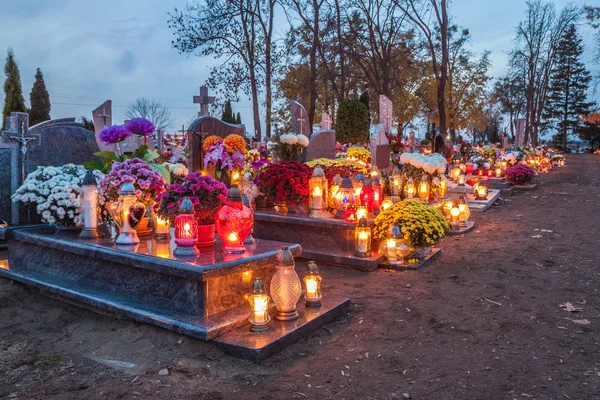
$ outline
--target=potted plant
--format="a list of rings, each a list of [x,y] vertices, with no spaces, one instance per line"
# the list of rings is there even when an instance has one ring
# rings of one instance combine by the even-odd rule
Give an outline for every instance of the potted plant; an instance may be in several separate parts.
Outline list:
[[[275,143],[272,151],[275,158],[279,161],[300,161],[303,149],[308,146],[309,142],[308,137],[302,134],[297,134],[291,131],[290,133],[279,136],[276,143]]]
[[[228,186],[230,185],[230,179],[231,173],[235,170],[241,170],[244,164],[244,152],[246,148],[245,140],[242,136],[235,134],[230,134],[224,140],[218,137],[213,135],[206,138],[203,143],[203,150],[205,151],[204,164],[211,176]]]
[[[159,194],[165,191],[165,183],[161,174],[153,170],[151,166],[139,158],[127,159],[122,162],[114,162],[111,167],[111,171],[99,182],[100,190],[99,203],[102,209],[102,213],[104,217],[109,217],[110,203],[118,201],[121,187],[124,182],[131,182],[135,188],[137,199],[145,205],[147,210],[146,214],[136,229],[140,235],[148,234],[152,231],[148,227],[149,218],[151,214],[151,206],[155,197]]]
[[[159,194],[155,199],[155,204],[154,209],[158,216],[164,219],[168,219],[173,223],[179,209],[179,206],[185,197],[189,197],[194,206],[194,210],[199,222],[198,231],[198,247],[209,247],[213,245],[215,241],[215,216],[226,200],[227,194],[227,189],[225,185],[208,175],[204,176],[200,173],[191,173],[186,176],[181,184],[172,184],[168,186],[166,192]]]
[[[535,177],[536,173],[534,169],[524,164],[520,163],[507,169],[505,175],[507,181],[514,185],[523,185],[528,182]]]
[[[56,225],[60,229],[79,229],[80,223],[80,196],[82,192],[82,182],[87,170],[82,166],[69,164],[59,167],[39,167],[28,176],[12,197],[12,201],[23,205],[33,210],[41,216],[42,222]],[[95,178],[100,179],[104,176],[98,171],[94,171]]]
[[[297,206],[302,204],[304,205],[308,204],[309,192],[309,181],[312,174],[312,169],[306,165],[295,161],[285,161],[277,163],[268,164],[262,172],[255,178],[255,182],[267,200],[274,203],[284,212],[290,207],[289,211],[294,212],[308,212],[308,210]]]
[[[443,239],[450,227],[448,222],[442,213],[437,209],[417,200],[403,200],[384,210],[374,219],[373,237],[376,239],[384,239],[394,223],[398,224],[401,228],[403,239],[406,243],[414,249],[413,254],[414,258],[422,259],[431,251],[431,247]]]

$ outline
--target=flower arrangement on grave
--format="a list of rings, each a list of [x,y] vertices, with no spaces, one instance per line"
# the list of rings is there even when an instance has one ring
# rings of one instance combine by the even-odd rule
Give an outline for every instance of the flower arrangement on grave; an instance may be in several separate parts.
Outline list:
[[[403,146],[402,135],[395,134],[389,134],[385,133],[389,141],[391,153],[396,154],[402,154],[403,152]]]
[[[436,153],[426,155],[422,155],[417,153],[403,153],[400,157],[400,164],[399,171],[402,175],[402,181],[399,190],[403,192],[406,185],[409,179],[416,183],[420,183],[425,176],[431,192],[434,196],[439,195],[443,192],[441,185],[441,175],[445,172],[447,162],[443,155]]]
[[[275,158],[280,161],[300,161],[302,150],[309,145],[309,138],[302,134],[297,134],[293,132],[280,135],[274,144],[272,149],[272,153]]]
[[[559,154],[555,154],[551,156],[551,162],[555,165],[557,165],[561,163],[564,164],[565,160],[565,158],[563,155]]]
[[[352,146],[347,149],[346,155],[347,153],[347,158],[353,161],[357,161],[365,165],[369,164],[371,159],[371,152],[367,149],[363,147],[359,146]]]
[[[255,182],[268,201],[276,203],[286,203],[293,206],[297,203],[304,203],[308,204],[309,194],[309,183],[312,173],[312,169],[306,165],[295,161],[281,161],[283,162],[267,164],[264,170],[255,178]]]
[[[154,211],[159,217],[173,221],[184,198],[188,197],[192,202],[195,214],[199,221],[199,225],[210,225],[214,224],[214,217],[224,202],[227,196],[227,189],[225,185],[210,176],[196,172],[187,174],[182,183],[168,185],[166,191],[157,195],[155,199]]]
[[[184,178],[189,172],[188,168],[184,164],[178,163],[174,163],[164,162],[159,165],[163,166],[168,170],[170,174],[170,183],[182,183]]]
[[[119,200],[120,191],[122,184],[126,182],[131,182],[134,187],[137,200],[147,206],[152,205],[154,198],[159,194],[165,192],[165,182],[161,174],[157,172],[146,162],[138,158],[127,159],[122,162],[114,162],[109,173],[105,175],[99,184],[100,188],[99,203],[101,207],[103,216],[108,218],[108,212],[111,203]]]
[[[528,182],[535,177],[536,173],[534,169],[524,164],[516,164],[506,170],[505,176],[507,181],[514,185],[522,185]]]
[[[246,143],[242,136],[235,134],[230,134],[224,139],[214,136],[210,136],[206,138],[203,144],[203,148],[206,153],[204,159],[204,166],[208,169],[210,174],[216,179],[229,184],[229,177],[234,170],[241,170],[244,164],[244,152],[246,149]]]
[[[335,150],[336,155],[340,153],[344,153],[345,155],[347,148],[347,146],[336,141]]]
[[[431,246],[442,240],[450,228],[450,226],[445,217],[438,209],[427,205],[421,201],[415,200],[403,200],[383,211],[374,219],[373,236],[377,239],[384,239],[390,230],[393,224],[398,224],[401,228],[403,238],[410,246],[414,247],[418,246],[425,247]]]
[[[505,164],[509,167],[513,166],[520,162],[522,155],[520,152],[514,151],[508,151],[510,152],[506,152],[502,155],[501,160],[507,163]]]
[[[87,170],[83,166],[70,164],[59,167],[39,167],[28,175],[23,183],[12,196],[12,201],[20,204],[33,210],[41,216],[42,222],[55,224],[68,227],[78,225],[80,221],[80,196],[82,192],[82,182]],[[96,170],[94,174],[97,180],[102,179],[104,174]]]

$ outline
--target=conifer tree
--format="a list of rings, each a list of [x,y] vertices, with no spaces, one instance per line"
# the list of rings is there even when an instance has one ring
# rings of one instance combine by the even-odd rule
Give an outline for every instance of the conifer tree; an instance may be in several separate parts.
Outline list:
[[[9,47],[5,68],[6,79],[4,85],[5,101],[3,111],[3,119],[2,128],[5,129],[7,118],[13,112],[27,112],[24,99],[23,97],[19,70],[14,58],[14,52]]]
[[[40,68],[37,68],[35,77],[35,81],[30,94],[30,102],[31,108],[29,112],[29,122],[30,126],[46,121],[50,119],[50,111],[51,107],[49,95],[45,85],[43,75]]]
[[[575,25],[572,24],[564,33],[557,46],[557,61],[551,73],[548,97],[544,114],[545,119],[556,129],[562,137],[562,144],[563,152],[566,148],[568,133],[575,133],[580,124],[581,116],[589,111],[591,104],[586,101],[587,92],[591,78],[590,72],[582,61],[581,56],[583,52],[582,41],[577,33]]]
[[[230,100],[227,100],[225,104],[223,112],[222,117],[221,116],[222,121],[229,123],[235,123],[235,118],[233,114],[232,108]]]
[[[242,124],[241,120],[241,116],[239,112],[238,111],[235,122],[237,124]]]

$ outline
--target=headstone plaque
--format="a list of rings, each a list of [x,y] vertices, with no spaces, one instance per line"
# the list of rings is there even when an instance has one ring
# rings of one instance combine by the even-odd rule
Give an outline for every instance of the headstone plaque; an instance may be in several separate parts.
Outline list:
[[[303,134],[309,138],[312,132],[312,130],[309,121],[308,115],[306,110],[301,104],[294,100],[290,101],[291,117],[291,130],[298,134]]]

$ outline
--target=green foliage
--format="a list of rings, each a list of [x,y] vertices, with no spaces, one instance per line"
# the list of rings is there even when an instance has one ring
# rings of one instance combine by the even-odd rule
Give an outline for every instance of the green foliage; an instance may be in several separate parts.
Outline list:
[[[170,181],[170,172],[163,166],[150,163],[161,156],[155,151],[150,151],[146,144],[142,144],[131,154],[125,154],[118,156],[112,151],[100,151],[92,154],[101,158],[101,162],[92,161],[84,162],[84,167],[90,169],[97,169],[104,173],[110,172],[112,165],[115,161],[122,162],[128,159],[138,158],[149,163],[153,169],[162,174],[165,181]]]
[[[371,121],[370,100],[370,99],[368,91],[364,91],[361,95],[359,99],[360,102],[364,104],[368,111],[369,124]]]
[[[230,100],[227,100],[224,107],[223,113],[221,119],[224,122],[231,123],[231,124],[235,123],[235,118],[233,113],[231,104]]]
[[[578,135],[581,140],[588,141],[590,145],[592,150],[600,146],[600,130],[600,124],[590,123],[585,122],[578,130]]]
[[[586,114],[592,106],[586,101],[587,93],[591,76],[581,58],[583,52],[582,41],[576,30],[575,25],[571,25],[562,36],[557,48],[557,61],[551,73],[548,98],[544,112],[544,117],[549,121],[551,126],[555,127],[563,137],[563,149],[566,145],[568,133],[575,133],[580,123],[580,115]]]
[[[363,103],[359,100],[343,100],[339,106],[336,122],[336,134],[337,140],[341,143],[364,143],[368,141],[369,128],[370,124],[369,119],[369,112]]]
[[[13,112],[27,112],[23,96],[19,70],[14,58],[14,54],[11,48],[9,49],[6,61],[5,70],[6,79],[4,83],[5,102],[3,110],[3,118],[2,129],[6,128],[7,117]]]
[[[46,88],[42,72],[40,68],[37,68],[34,83],[30,95],[30,100],[31,108],[29,112],[29,122],[30,126],[49,120],[51,107],[49,94]]]
[[[94,124],[92,119],[87,119],[87,118],[83,116],[81,117],[80,118],[80,123],[84,126],[82,127],[93,132],[95,131]]]
[[[239,112],[238,111],[235,122],[237,124],[242,124],[241,120],[241,116]]]

